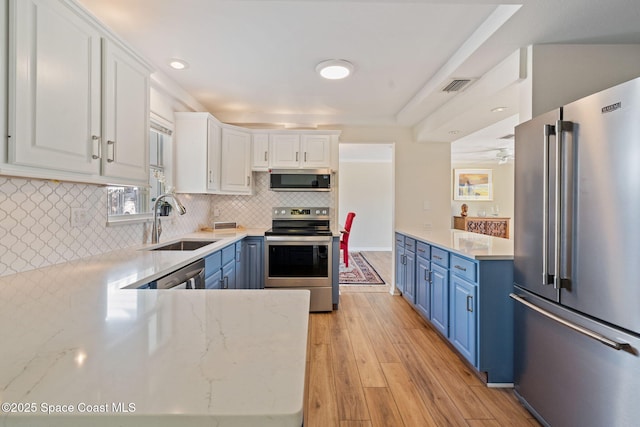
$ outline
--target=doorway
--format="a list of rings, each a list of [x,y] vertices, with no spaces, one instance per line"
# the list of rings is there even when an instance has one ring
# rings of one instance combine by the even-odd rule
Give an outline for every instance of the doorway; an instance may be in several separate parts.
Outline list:
[[[338,215],[339,221],[344,221],[348,212],[356,212],[349,244],[351,251],[391,251],[393,243],[394,207],[394,151],[395,147],[393,143],[339,143],[339,208]]]

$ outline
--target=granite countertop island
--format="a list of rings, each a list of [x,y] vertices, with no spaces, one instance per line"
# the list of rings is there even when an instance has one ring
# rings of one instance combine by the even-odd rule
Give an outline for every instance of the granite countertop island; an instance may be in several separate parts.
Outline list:
[[[147,251],[141,246],[0,278],[0,403],[0,426],[298,426],[302,421],[309,301],[309,292],[304,290],[142,290],[122,288],[148,282],[245,236],[248,232],[224,233],[220,242],[195,251],[177,253]],[[196,233],[188,238],[212,238],[212,233]]]

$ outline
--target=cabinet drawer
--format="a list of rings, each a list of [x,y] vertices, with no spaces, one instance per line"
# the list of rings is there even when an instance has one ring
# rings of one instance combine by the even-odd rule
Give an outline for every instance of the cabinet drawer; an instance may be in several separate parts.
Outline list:
[[[448,252],[436,247],[432,247],[431,250],[431,258],[432,262],[442,266],[448,268],[449,264]]]
[[[405,241],[405,236],[401,234],[397,233],[396,232],[395,237],[396,244],[404,245]]]
[[[426,259],[426,260],[430,259],[431,253],[431,248],[428,244],[421,242],[418,241],[416,244],[416,252],[417,256]]]
[[[416,241],[415,240],[411,238],[405,237],[405,250],[410,251],[415,253],[416,247]]]
[[[474,261],[457,256],[452,255],[451,260],[451,267],[450,271],[456,275],[464,278],[471,282],[475,283],[477,279],[476,272],[476,264]]]
[[[214,272],[219,271],[222,266],[222,259],[221,252],[217,251],[205,257],[205,278],[211,276]]]
[[[235,259],[235,245],[231,245],[222,249],[222,264],[225,265],[231,261]]]

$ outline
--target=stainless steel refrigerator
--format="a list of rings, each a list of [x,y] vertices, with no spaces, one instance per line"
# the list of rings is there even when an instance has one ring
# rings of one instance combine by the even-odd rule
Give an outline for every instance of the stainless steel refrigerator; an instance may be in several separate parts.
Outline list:
[[[515,299],[515,390],[519,398],[543,424],[554,426],[640,426],[640,77],[572,103],[519,125],[515,133],[515,178],[514,291],[510,296]]]

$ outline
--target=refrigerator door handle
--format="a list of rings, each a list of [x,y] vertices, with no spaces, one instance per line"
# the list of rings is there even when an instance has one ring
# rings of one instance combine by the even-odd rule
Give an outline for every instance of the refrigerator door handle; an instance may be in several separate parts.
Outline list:
[[[571,149],[564,138],[565,132],[572,132],[574,123],[560,120],[556,122],[555,131],[556,135],[555,170],[555,202],[554,259],[554,268],[553,283],[554,289],[558,290],[563,287],[563,280],[569,280],[569,269],[568,264],[563,266],[563,262],[568,263],[570,259],[567,259],[569,252],[567,248],[570,243],[569,228],[570,229],[567,197],[572,197],[572,178],[570,175],[572,168],[567,162],[572,161]]]
[[[616,341],[589,329],[583,327],[560,317],[528,301],[523,297],[510,292],[509,296],[516,301],[544,316],[561,324],[577,332],[595,340],[603,344],[616,350],[624,350],[628,351],[632,350],[632,346],[628,343]]]
[[[550,137],[555,134],[555,129],[553,125],[546,124],[544,127],[543,161],[543,217],[542,224],[543,228],[542,235],[542,285],[548,285],[552,284],[552,278],[548,271],[549,243],[549,153]]]

